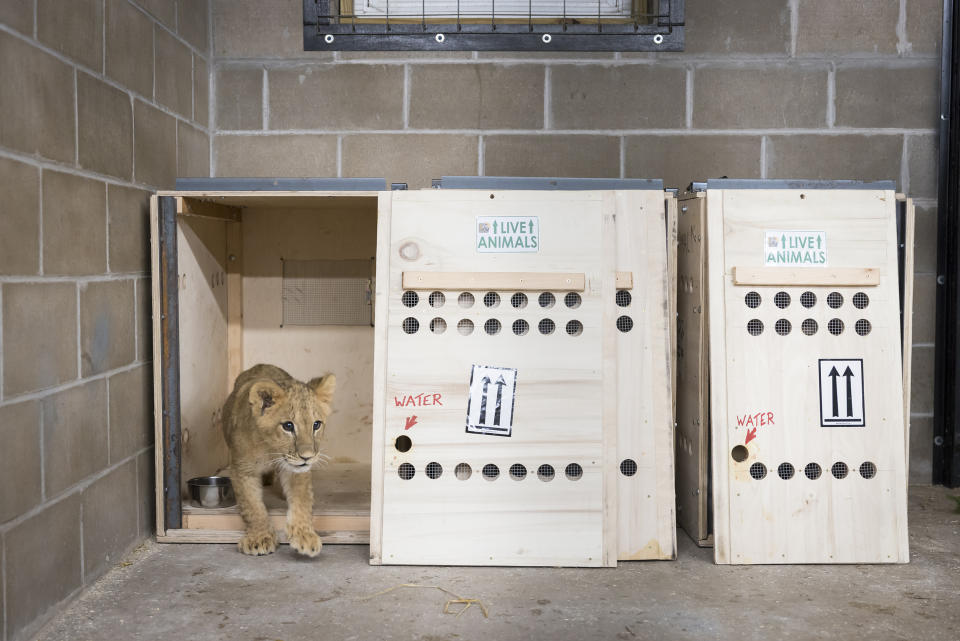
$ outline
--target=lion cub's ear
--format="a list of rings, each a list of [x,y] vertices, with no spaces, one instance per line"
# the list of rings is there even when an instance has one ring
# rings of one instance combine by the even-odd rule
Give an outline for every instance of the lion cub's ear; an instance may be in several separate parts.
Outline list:
[[[336,377],[332,373],[325,376],[312,379],[307,385],[314,393],[321,404],[329,406],[336,388]]]
[[[283,401],[285,397],[285,393],[281,387],[271,381],[257,381],[251,386],[249,394],[249,402],[253,411],[261,416],[271,407],[277,405]]]

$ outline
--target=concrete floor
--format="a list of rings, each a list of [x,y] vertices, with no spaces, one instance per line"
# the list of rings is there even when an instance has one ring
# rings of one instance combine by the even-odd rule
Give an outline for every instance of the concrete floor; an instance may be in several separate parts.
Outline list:
[[[622,563],[618,569],[525,569],[368,566],[366,546],[328,546],[314,561],[296,556],[287,545],[271,557],[245,558],[231,545],[170,545],[146,544],[77,599],[37,637],[42,640],[221,639],[257,641],[410,639],[423,641],[539,639],[692,639],[861,639],[960,640],[960,518],[945,488],[913,487],[910,493],[911,564],[895,566],[784,566],[724,567],[712,565],[712,551],[695,547],[682,531],[679,535],[679,561]],[[480,599],[489,611],[489,619],[475,606],[458,618],[441,612],[448,597],[435,589],[400,589],[365,600],[367,596],[403,583],[441,586],[464,597]]]

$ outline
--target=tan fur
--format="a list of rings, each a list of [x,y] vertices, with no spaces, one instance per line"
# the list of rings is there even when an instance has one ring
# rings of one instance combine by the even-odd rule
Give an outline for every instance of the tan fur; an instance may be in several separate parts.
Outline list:
[[[230,475],[246,531],[238,545],[243,554],[268,555],[277,549],[277,536],[270,523],[262,494],[262,476],[268,472],[276,472],[288,502],[287,533],[292,548],[308,556],[316,556],[323,545],[312,526],[313,489],[310,471],[313,465],[325,458],[319,447],[337,380],[332,374],[303,383],[293,378],[285,371],[272,365],[258,364],[240,374],[223,408],[224,435],[230,451]],[[289,421],[295,428],[292,433],[282,426]],[[319,430],[314,430],[314,421],[321,421]]]

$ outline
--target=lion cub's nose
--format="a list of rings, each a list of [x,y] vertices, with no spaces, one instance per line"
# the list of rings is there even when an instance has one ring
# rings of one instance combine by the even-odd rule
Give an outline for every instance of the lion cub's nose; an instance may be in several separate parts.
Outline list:
[[[300,458],[306,461],[310,460],[313,456],[312,452],[311,454],[306,455],[302,454],[299,454]]]

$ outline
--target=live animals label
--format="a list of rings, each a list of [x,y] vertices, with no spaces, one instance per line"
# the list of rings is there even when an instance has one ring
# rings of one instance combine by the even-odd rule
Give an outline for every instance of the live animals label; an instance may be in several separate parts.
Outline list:
[[[509,253],[538,252],[540,245],[540,234],[539,217],[535,216],[524,217],[478,216],[476,220],[476,250],[481,253]]]
[[[826,233],[822,231],[771,230],[766,230],[764,238],[764,266],[827,266],[827,240]]]
[[[508,437],[512,435],[512,422],[515,397],[517,370],[513,368],[504,368],[479,365],[473,365],[471,372],[466,429],[468,433],[504,436]]]

